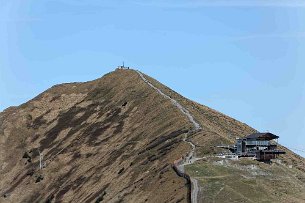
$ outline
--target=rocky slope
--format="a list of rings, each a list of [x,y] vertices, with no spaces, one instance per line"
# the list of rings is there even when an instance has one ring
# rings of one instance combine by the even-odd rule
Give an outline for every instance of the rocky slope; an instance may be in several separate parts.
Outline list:
[[[172,163],[190,151],[190,146],[183,139],[193,126],[187,117],[168,99],[162,96],[154,89],[147,85],[134,70],[117,70],[96,80],[84,83],[71,83],[54,86],[30,101],[18,107],[11,107],[0,113],[0,202],[188,202],[188,184],[183,178],[178,177],[172,168]],[[199,132],[192,135],[191,139],[197,146],[197,156],[204,156],[216,153],[215,144],[232,143],[236,136],[240,137],[255,131],[250,127],[216,111],[186,99],[148,76],[145,76],[151,83],[176,100],[190,112],[203,129]],[[292,165],[299,171],[304,170],[304,160],[288,150],[288,155],[282,158],[283,164]],[[39,170],[39,153],[43,153],[43,168]]]

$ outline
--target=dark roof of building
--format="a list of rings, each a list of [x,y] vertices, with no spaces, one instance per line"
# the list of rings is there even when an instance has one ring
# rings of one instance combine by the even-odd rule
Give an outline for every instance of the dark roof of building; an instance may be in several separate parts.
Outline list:
[[[277,139],[280,137],[278,136],[277,136],[271,133],[255,133],[251,134],[245,137],[247,139],[251,139],[266,140],[270,140]]]

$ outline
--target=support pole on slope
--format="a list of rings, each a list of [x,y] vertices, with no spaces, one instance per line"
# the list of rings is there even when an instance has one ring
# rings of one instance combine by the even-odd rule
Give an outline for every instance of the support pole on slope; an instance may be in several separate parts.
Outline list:
[[[43,160],[43,153],[42,153],[39,151],[38,150],[39,154],[39,169],[41,170],[43,167],[43,162],[42,164]]]

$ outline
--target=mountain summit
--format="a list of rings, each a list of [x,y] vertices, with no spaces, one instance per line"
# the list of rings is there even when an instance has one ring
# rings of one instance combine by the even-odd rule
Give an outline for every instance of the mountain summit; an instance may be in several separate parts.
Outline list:
[[[134,70],[117,69],[99,79],[88,82],[56,85],[21,106],[11,107],[0,113],[0,202],[153,202],[221,202],[223,197],[227,199],[226,194],[231,194],[232,202],[256,202],[256,198],[248,192],[230,184],[222,177],[230,177],[235,174],[235,183],[254,189],[264,187],[260,195],[261,200],[284,202],[305,202],[305,160],[285,148],[281,147],[286,153],[275,163],[270,164],[247,161],[235,161],[219,160],[214,156],[220,152],[215,146],[221,144],[234,144],[235,138],[258,132],[247,125],[214,110],[185,98],[148,76]],[[183,167],[175,170],[175,162],[184,160]],[[256,177],[258,181],[261,176],[266,177],[265,182],[254,181]],[[289,185],[290,189],[283,190],[282,183]],[[242,176],[238,176],[237,170],[246,171]],[[250,171],[252,175],[246,175]]]

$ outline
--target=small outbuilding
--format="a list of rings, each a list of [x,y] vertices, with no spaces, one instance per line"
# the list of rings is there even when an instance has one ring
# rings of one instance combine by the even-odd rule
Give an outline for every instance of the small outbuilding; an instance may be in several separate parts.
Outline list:
[[[123,65],[118,66],[117,69],[130,69],[130,68],[125,66],[123,61]]]

